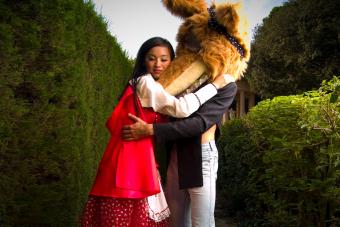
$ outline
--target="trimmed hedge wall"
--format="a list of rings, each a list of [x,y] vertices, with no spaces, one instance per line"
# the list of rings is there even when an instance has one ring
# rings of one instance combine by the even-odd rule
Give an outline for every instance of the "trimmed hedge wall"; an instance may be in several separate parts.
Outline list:
[[[132,68],[131,62],[114,37],[109,34],[104,19],[95,12],[92,3],[80,0],[30,1],[8,1],[0,1],[0,150],[0,226],[77,226],[77,221],[85,201],[96,171],[98,162],[107,143],[108,133],[105,127],[105,122],[128,79]]]
[[[252,109],[244,118],[231,121],[224,125],[221,138],[218,142],[220,150],[220,164],[218,184],[218,192],[226,215],[235,217],[242,226],[340,226],[340,220],[340,97],[340,79],[336,77],[331,81],[323,83],[322,87],[317,91],[312,91],[301,95],[276,97],[271,100],[264,100]]]

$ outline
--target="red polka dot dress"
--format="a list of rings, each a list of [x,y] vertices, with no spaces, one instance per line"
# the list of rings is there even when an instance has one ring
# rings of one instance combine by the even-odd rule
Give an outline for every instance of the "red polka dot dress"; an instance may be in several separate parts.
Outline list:
[[[169,209],[163,211],[163,219],[155,220],[151,218],[148,204],[147,199],[127,199],[121,198],[99,197],[90,196],[88,201],[87,201],[82,220],[81,221],[82,226],[87,227],[135,227],[139,226],[152,227],[164,227],[168,226],[169,220],[168,221],[169,214]]]

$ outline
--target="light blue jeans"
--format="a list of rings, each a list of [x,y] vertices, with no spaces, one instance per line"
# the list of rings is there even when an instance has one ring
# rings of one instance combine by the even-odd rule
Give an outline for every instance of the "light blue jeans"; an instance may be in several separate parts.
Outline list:
[[[179,188],[178,179],[177,156],[176,149],[172,150],[169,166],[167,172],[167,184],[165,193],[171,214],[170,217],[170,227],[215,227],[214,213],[216,193],[216,184],[218,164],[218,152],[214,141],[209,141],[211,142],[202,145],[203,186],[199,187],[181,190]]]

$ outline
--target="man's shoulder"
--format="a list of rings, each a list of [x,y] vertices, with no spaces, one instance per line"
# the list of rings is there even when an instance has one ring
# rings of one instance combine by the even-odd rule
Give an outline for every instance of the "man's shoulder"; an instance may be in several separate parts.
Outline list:
[[[237,89],[237,85],[236,82],[232,82],[222,88],[218,90],[218,94],[236,93]]]

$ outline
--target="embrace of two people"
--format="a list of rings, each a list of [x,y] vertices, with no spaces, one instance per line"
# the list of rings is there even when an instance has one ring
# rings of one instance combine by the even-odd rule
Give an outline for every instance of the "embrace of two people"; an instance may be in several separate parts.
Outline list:
[[[95,181],[89,195],[81,221],[83,226],[214,226],[215,185],[217,174],[218,154],[215,142],[215,132],[222,116],[233,100],[237,89],[234,78],[226,73],[216,77],[211,83],[207,83],[193,93],[189,93],[179,98],[168,94],[157,81],[163,72],[170,64],[174,56],[173,48],[167,40],[160,37],[155,37],[144,42],[138,53],[132,77],[123,92],[119,101],[107,123],[111,137],[100,163]],[[164,196],[153,152],[156,142],[169,141],[174,144],[169,150],[169,161],[167,175],[166,196]],[[171,122],[167,116],[182,119]]]
[[[218,7],[214,5],[207,10],[204,0],[195,2],[184,0],[163,0],[164,5],[176,15],[189,18],[183,24],[179,31],[176,53],[168,40],[160,37],[154,37],[145,41],[139,49],[131,77],[121,95],[117,105],[106,123],[111,136],[99,165],[98,170],[81,218],[81,226],[86,227],[104,227],[108,226],[123,227],[145,226],[150,227],[215,227],[214,215],[218,161],[218,153],[215,141],[219,137],[222,117],[232,103],[237,92],[236,79],[240,78],[246,67],[246,62],[249,58],[249,43],[243,41],[236,28],[239,21],[234,5],[228,4]],[[155,147],[158,143],[166,144],[167,167],[166,178],[166,185],[164,193],[154,153]],[[180,69],[198,63],[200,72]],[[186,77],[178,77],[178,71],[186,71]],[[193,77],[189,74],[198,74]]]

